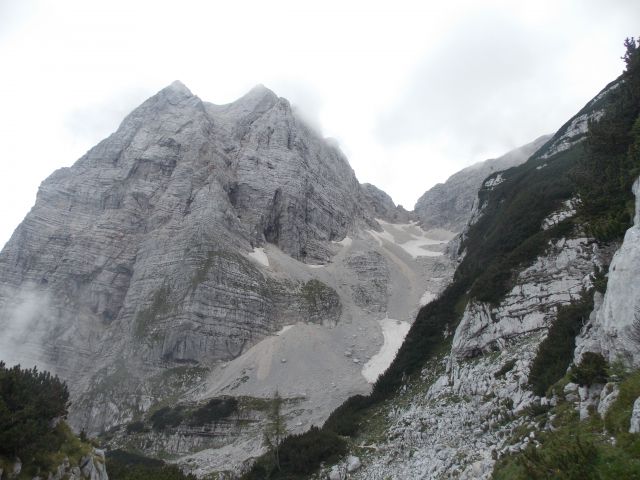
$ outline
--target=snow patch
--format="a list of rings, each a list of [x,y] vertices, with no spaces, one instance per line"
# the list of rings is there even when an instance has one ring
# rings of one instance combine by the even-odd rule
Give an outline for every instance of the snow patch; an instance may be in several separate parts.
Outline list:
[[[425,249],[426,246],[441,245],[448,242],[445,240],[431,238],[427,232],[426,232],[414,222],[403,224],[393,224],[377,219],[378,223],[382,226],[383,230],[381,233],[374,230],[367,230],[368,233],[375,238],[379,246],[383,246],[384,241],[397,245],[414,258],[427,256],[428,257],[436,257],[444,254],[440,251]]]
[[[344,240],[331,242],[333,243],[342,245],[344,247],[349,247],[352,243],[352,239],[348,236],[343,239]]]
[[[426,305],[432,301],[437,298],[437,295],[427,290],[422,296],[420,299],[419,304],[421,307]]]
[[[402,248],[414,258],[422,256],[435,257],[443,255],[443,253],[438,251],[426,250],[422,247],[429,245],[438,245],[446,242],[439,241],[435,241],[425,237],[409,241],[399,245]]]
[[[384,343],[379,352],[370,359],[364,366],[362,370],[362,374],[368,383],[374,383],[378,378],[391,364],[404,340],[410,328],[410,324],[407,322],[387,318],[379,320],[383,333]]]
[[[269,267],[269,261],[265,251],[264,248],[254,248],[253,252],[250,252],[248,255],[250,258],[264,266]]]
[[[295,326],[296,325],[289,325],[285,326],[279,331],[274,335],[279,336],[280,336],[284,334],[287,331]]]

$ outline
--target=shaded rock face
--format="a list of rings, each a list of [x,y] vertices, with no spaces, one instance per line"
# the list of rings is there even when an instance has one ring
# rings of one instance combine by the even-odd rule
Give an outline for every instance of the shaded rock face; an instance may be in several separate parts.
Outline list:
[[[550,136],[543,136],[528,144],[509,152],[501,157],[472,165],[451,176],[444,184],[438,184],[423,194],[416,203],[414,213],[423,227],[428,229],[437,228],[443,228],[457,233],[461,232],[466,224],[470,220],[477,193],[485,179],[492,174],[522,164],[551,138]]]
[[[406,211],[401,205],[396,206],[391,197],[384,192],[373,185],[366,183],[362,185],[363,199],[368,211],[372,212],[376,218],[384,220],[393,223],[406,223],[416,219],[415,215],[411,212]]]
[[[264,87],[257,87],[234,103],[216,106],[202,101],[177,81],[143,103],[124,119],[117,131],[89,151],[71,167],[58,170],[41,184],[36,203],[0,254],[0,330],[0,349],[3,359],[46,367],[66,379],[82,413],[74,422],[93,432],[120,420],[122,397],[132,409],[145,409],[154,390],[138,381],[159,369],[205,364],[235,358],[257,341],[298,317],[317,323],[338,321],[341,309],[339,297],[329,288],[277,276],[247,254],[268,242],[303,263],[325,263],[335,252],[334,240],[340,240],[360,227],[379,229],[373,211],[391,209],[384,195],[364,201],[365,193],[340,150],[326,142],[292,114],[289,103]],[[112,389],[89,399],[80,396],[115,375]],[[109,398],[117,390],[119,401]]]

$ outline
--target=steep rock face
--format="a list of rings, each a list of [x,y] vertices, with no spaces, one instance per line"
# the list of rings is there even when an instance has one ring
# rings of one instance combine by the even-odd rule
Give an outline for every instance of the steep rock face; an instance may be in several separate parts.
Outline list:
[[[206,104],[177,81],[143,103],[124,119],[117,131],[88,152],[71,167],[58,170],[42,183],[35,205],[0,254],[0,348],[4,360],[39,365],[60,374],[69,383],[74,399],[73,423],[93,432],[131,417],[131,412],[147,409],[157,390],[146,381],[159,371],[184,366],[199,367],[234,358],[267,335],[296,320],[335,324],[341,316],[340,298],[329,285],[273,273],[260,259],[256,249],[270,242],[292,258],[312,264],[326,262],[341,248],[333,243],[359,228],[380,229],[368,208],[391,208],[386,204],[376,207],[378,198],[363,202],[364,193],[341,151],[322,139],[294,115],[288,102],[259,86],[231,105]]]
[[[79,458],[77,464],[73,465],[69,458],[62,451],[57,453],[64,456],[61,462],[54,471],[48,471],[47,480],[61,480],[65,479],[74,480],[109,480],[105,464],[106,463],[104,451],[99,449],[94,449],[92,453],[83,456]],[[3,466],[0,470],[0,479],[28,478],[27,473],[23,471],[23,466],[20,459],[16,459],[15,463]],[[41,479],[41,476],[34,476],[32,480]]]
[[[373,185],[366,183],[362,185],[363,199],[368,211],[372,212],[377,218],[394,223],[406,223],[415,219],[415,215],[411,212],[406,211],[402,206],[396,206],[390,196]]]
[[[279,98],[263,87],[258,87],[235,103],[248,104],[240,113],[238,108],[208,106],[207,110],[214,119],[218,116],[238,118],[232,126],[228,124],[228,136],[237,141],[226,145],[233,178],[228,187],[230,200],[245,225],[249,223],[253,242],[260,243],[265,240],[276,245],[295,258],[312,261],[326,260],[330,254],[323,242],[342,239],[364,215],[360,202],[360,186],[352,170],[340,151],[321,139],[294,116],[287,101]]]
[[[596,300],[594,311],[577,340],[576,361],[580,360],[583,352],[589,351],[601,353],[610,361],[623,360],[628,364],[636,366],[640,365],[640,333],[637,328],[640,323],[640,285],[638,281],[640,277],[640,178],[633,184],[633,191],[636,196],[636,212],[633,226],[627,230],[622,244],[614,256],[609,268],[606,294]]]
[[[562,239],[550,245],[548,255],[542,257],[533,265],[519,273],[517,285],[496,308],[484,303],[470,302],[466,308],[453,340],[452,354],[460,358],[471,357],[481,353],[499,349],[512,338],[546,328],[555,317],[557,308],[580,298],[583,291],[591,286],[591,273],[602,264],[601,254],[596,244],[588,239]]]
[[[498,158],[481,162],[466,168],[453,175],[443,184],[438,184],[423,194],[416,203],[414,210],[415,214],[424,228],[443,228],[457,233],[461,232],[471,215],[476,195],[484,179],[493,173],[524,163],[531,155],[548,141],[551,136],[543,136],[528,144],[512,151]]]
[[[596,121],[601,118],[604,112],[603,107],[603,103],[611,93],[618,88],[620,84],[620,80],[615,80],[608,85],[595,97],[590,101],[572,118],[564,125],[559,130],[548,143],[545,147],[545,151],[540,158],[545,159],[550,158],[559,153],[568,150],[577,144],[584,141],[588,130],[589,121]]]

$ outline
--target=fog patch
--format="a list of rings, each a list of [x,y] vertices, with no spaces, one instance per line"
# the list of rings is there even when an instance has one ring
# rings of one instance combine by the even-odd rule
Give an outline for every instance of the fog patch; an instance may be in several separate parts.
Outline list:
[[[4,298],[14,298],[10,305],[3,306],[0,312],[0,360],[4,361],[8,366],[19,364],[25,367],[37,366],[41,369],[51,370],[45,358],[44,345],[51,318],[51,306],[48,294],[35,288],[22,288],[17,294]]]
[[[74,138],[92,145],[98,142],[115,131],[126,116],[149,97],[153,92],[150,88],[132,87],[131,88],[115,92],[107,98],[70,111],[65,120],[65,127]]]

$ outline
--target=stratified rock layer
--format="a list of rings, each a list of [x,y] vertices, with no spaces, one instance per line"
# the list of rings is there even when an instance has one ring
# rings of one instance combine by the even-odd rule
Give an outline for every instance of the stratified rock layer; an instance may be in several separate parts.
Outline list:
[[[177,81],[143,103],[124,119],[117,131],[89,151],[71,167],[58,170],[41,184],[35,205],[0,254],[0,326],[5,333],[0,340],[3,360],[36,363],[57,373],[67,380],[74,396],[74,423],[93,432],[127,418],[120,413],[124,397],[132,409],[144,410],[154,393],[137,380],[151,377],[159,369],[202,366],[237,357],[262,338],[295,321],[336,324],[341,316],[341,300],[330,285],[274,273],[251,254],[268,243],[304,264],[325,264],[340,248],[334,242],[361,228],[379,230],[375,214],[396,209],[382,191],[373,199],[368,192],[376,187],[362,188],[340,150],[317,135],[294,115],[288,102],[260,85],[232,104],[215,105],[204,102]],[[90,398],[81,396],[91,390]]]

